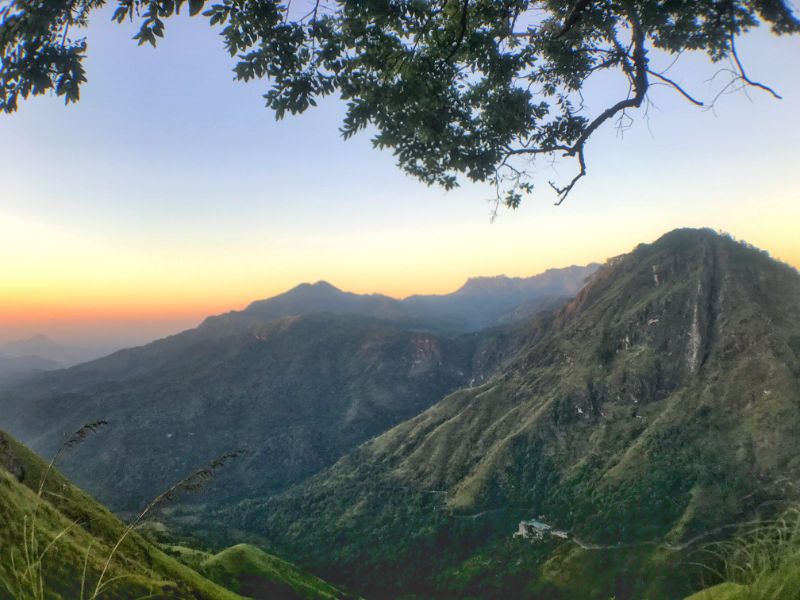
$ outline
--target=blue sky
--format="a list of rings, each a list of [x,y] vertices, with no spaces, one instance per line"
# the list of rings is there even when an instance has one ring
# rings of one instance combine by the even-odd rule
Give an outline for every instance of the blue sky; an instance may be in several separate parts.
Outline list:
[[[343,108],[335,99],[304,115],[277,122],[263,104],[264,82],[235,83],[220,39],[202,19],[179,18],[168,22],[167,36],[157,49],[135,46],[132,27],[110,23],[107,10],[95,16],[87,33],[89,42],[88,77],[80,103],[65,108],[60,99],[45,96],[23,104],[18,114],[0,117],[0,259],[8,270],[0,289],[0,340],[44,331],[56,337],[102,336],[139,341],[192,325],[204,315],[237,307],[308,280],[326,279],[345,289],[396,295],[454,290],[470,275],[530,275],[550,267],[606,259],[677,226],[712,226],[753,242],[792,264],[800,265],[800,153],[796,144],[800,130],[800,39],[778,39],[763,31],[748,36],[738,47],[751,76],[774,86],[785,98],[779,102],[756,90],[722,97],[713,111],[700,111],[666,88],[652,89],[653,107],[621,138],[611,125],[599,130],[587,149],[590,173],[559,208],[545,181],[570,178],[572,163],[537,166],[539,191],[516,212],[502,211],[494,224],[489,220],[491,189],[471,184],[450,192],[427,187],[397,171],[390,153],[373,150],[367,134],[344,142],[337,131]],[[716,68],[688,55],[670,73],[699,96],[710,97],[721,81],[707,82]],[[588,90],[589,109],[596,113],[620,92],[610,79]]]

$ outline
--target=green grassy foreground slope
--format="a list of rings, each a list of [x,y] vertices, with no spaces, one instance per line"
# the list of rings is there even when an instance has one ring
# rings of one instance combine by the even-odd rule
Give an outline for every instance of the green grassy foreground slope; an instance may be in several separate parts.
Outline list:
[[[92,591],[112,547],[126,527],[115,516],[67,481],[54,469],[48,475],[42,499],[36,512],[35,534],[41,549],[61,535],[41,561],[46,597],[74,600],[80,597],[84,561],[88,555],[86,579],[87,595]],[[46,466],[41,460],[5,433],[0,432],[0,550],[3,554],[0,564],[0,595],[5,598],[25,598],[30,586],[17,580],[24,565],[24,537],[32,522],[37,490]],[[134,532],[125,540],[112,564],[108,578],[119,578],[102,597],[107,598],[138,598],[151,595],[166,598],[202,598],[210,600],[234,600],[241,597],[211,582],[191,569],[170,558]]]
[[[41,501],[37,501],[37,491],[46,466],[39,458],[4,432],[0,432],[0,599],[23,600],[42,597],[53,600],[75,600],[82,597],[81,589],[84,582],[84,597],[91,597],[107,557],[125,529],[125,525],[98,503],[71,484],[55,470],[49,471]],[[345,597],[334,588],[283,561],[251,547],[236,547],[209,558],[201,567],[219,581],[220,585],[170,556],[133,531],[124,541],[112,561],[106,581],[112,583],[97,597],[106,599],[171,598],[202,600],[234,600],[245,598],[328,599]],[[37,592],[31,578],[24,575],[26,546],[30,550],[30,532],[33,525],[39,555],[48,548],[41,561],[42,588]],[[232,584],[242,595],[225,588]],[[271,589],[271,595],[258,594]]]
[[[249,598],[260,600],[276,600],[293,598],[333,600],[346,597],[342,592],[320,579],[303,572],[290,563],[267,553],[249,544],[238,544],[208,558],[200,565],[200,571],[210,579]]]

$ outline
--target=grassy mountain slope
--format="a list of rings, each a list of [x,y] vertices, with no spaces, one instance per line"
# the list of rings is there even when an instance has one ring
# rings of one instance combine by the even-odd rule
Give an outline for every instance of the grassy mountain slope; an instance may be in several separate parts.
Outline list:
[[[126,527],[116,517],[53,470],[48,476],[42,501],[36,514],[36,535],[41,549],[58,538],[43,560],[45,597],[68,600],[79,598],[84,564],[88,553],[86,584],[92,591],[111,548]],[[14,571],[14,564],[19,568],[23,563],[25,530],[31,525],[39,483],[47,465],[5,433],[0,432],[0,565],[0,598],[24,600],[26,585],[20,586]],[[149,597],[217,600],[232,600],[242,597],[217,585],[166,555],[134,532],[123,544],[112,564],[109,578],[119,578],[101,597],[119,599]]]
[[[293,557],[355,585],[372,597],[393,597],[402,592],[441,597],[505,597],[515,593],[547,598],[681,598],[696,587],[686,556],[699,542],[732,533],[733,525],[761,517],[798,498],[794,484],[800,476],[800,312],[800,276],[762,253],[707,230],[679,230],[606,264],[574,301],[538,327],[540,332],[505,372],[482,386],[456,392],[428,410],[366,444],[328,470],[272,500],[248,502],[218,517],[267,536]],[[569,540],[551,537],[539,543],[510,538],[519,520],[536,516],[569,533]]]
[[[81,583],[85,582],[86,598],[92,592],[111,550],[124,531],[125,525],[101,505],[71,484],[55,468],[48,472],[41,500],[37,500],[37,491],[48,465],[4,432],[0,431],[0,583],[0,598],[24,600],[30,587],[21,575],[25,565],[25,538],[33,529],[40,550],[52,545],[42,559],[45,598],[71,600],[80,597]],[[213,556],[185,549],[204,558],[192,568],[170,556],[133,531],[123,542],[111,563],[111,568],[105,580],[113,583],[99,597],[118,600],[129,598],[173,598],[203,600],[235,600],[241,598],[279,598],[288,600],[346,598],[346,594],[289,563],[251,546],[240,545]]]
[[[333,600],[344,598],[345,594],[320,579],[308,575],[290,563],[268,554],[249,544],[239,544],[207,558],[200,566],[200,571],[210,579],[249,598],[256,600],[278,600],[286,598],[322,599]]]

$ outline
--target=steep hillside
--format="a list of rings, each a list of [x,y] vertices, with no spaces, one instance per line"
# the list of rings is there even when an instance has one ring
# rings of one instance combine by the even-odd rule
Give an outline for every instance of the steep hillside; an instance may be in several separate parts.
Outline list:
[[[24,555],[41,556],[42,589],[44,598],[71,600],[81,597],[82,583],[86,599],[92,593],[108,557],[125,530],[125,525],[98,503],[71,484],[55,469],[48,471],[45,463],[5,433],[0,431],[0,587],[0,598],[14,600],[38,597],[24,573],[28,565]],[[205,600],[227,600],[268,597],[258,593],[260,589],[271,589],[270,598],[282,598],[288,600],[346,598],[346,594],[286,562],[252,547],[245,547],[251,561],[238,561],[238,570],[232,568],[226,557],[239,557],[243,547],[232,548],[210,558],[196,570],[181,564],[133,531],[113,555],[103,592],[99,597],[104,599],[167,598]],[[36,498],[44,473],[47,473],[41,498]],[[32,540],[36,542],[38,551],[31,554]]]
[[[794,270],[749,247],[706,230],[678,230],[609,263],[596,274],[576,299],[539,326],[539,334],[502,374],[483,385],[455,392],[428,410],[367,443],[323,473],[269,501],[248,503],[219,515],[220,519],[267,537],[293,557],[355,585],[372,597],[394,597],[402,592],[441,597],[509,597],[520,593],[545,598],[681,598],[697,588],[688,555],[700,542],[733,533],[736,524],[757,519],[799,499],[800,462],[800,278]],[[534,525],[527,528],[528,538],[511,538],[520,520],[534,518],[564,533],[566,540],[546,529],[538,542]]]
[[[346,596],[341,591],[321,580],[301,571],[292,564],[270,555],[251,545],[239,544],[207,558],[200,564],[200,571],[210,579],[249,598],[256,600],[280,600],[286,598],[341,600]]]
[[[51,471],[36,516],[34,536],[41,550],[56,540],[43,559],[44,592],[47,598],[70,600],[79,598],[85,560],[87,565],[86,586],[92,591],[111,549],[124,530],[124,525],[100,505],[69,483],[57,471]],[[29,588],[21,576],[24,563],[24,535],[29,537],[37,491],[46,465],[5,433],[0,433],[0,554],[0,597],[20,600],[27,597],[25,590]],[[101,598],[132,599],[152,594],[159,598],[201,598],[209,600],[233,600],[241,597],[215,584],[165,555],[134,532],[123,544],[112,563],[110,576],[118,579]]]
[[[253,325],[240,332],[212,339],[168,340],[88,364],[43,376],[34,384],[6,393],[0,401],[0,423],[47,457],[60,442],[62,433],[99,418],[112,424],[101,440],[90,440],[64,461],[63,470],[74,480],[116,511],[134,510],[187,470],[233,448],[246,448],[250,453],[220,477],[211,497],[217,502],[271,494],[328,466],[356,445],[419,413],[451,391],[483,375],[503,348],[502,336],[486,340],[477,335],[452,337],[401,329],[395,324],[354,316],[325,314],[286,318]]]

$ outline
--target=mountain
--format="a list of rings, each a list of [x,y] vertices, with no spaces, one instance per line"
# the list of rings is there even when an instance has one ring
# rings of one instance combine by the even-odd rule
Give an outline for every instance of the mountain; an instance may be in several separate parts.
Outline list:
[[[199,570],[211,580],[246,597],[258,600],[277,600],[294,598],[336,600],[343,600],[346,595],[340,590],[302,571],[295,566],[248,544],[239,544],[208,557],[200,563]]]
[[[47,355],[61,348],[48,337],[42,334],[38,334],[26,339],[14,340],[4,343],[1,347],[5,352],[14,356],[29,355]]]
[[[471,278],[457,291],[444,295],[416,295],[403,300],[402,304],[408,314],[419,321],[463,331],[476,331],[499,323],[527,319],[544,309],[553,308],[576,295],[587,279],[599,267],[598,263],[585,266],[574,266],[558,269],[550,269],[536,276],[524,278],[513,278],[504,276]]]
[[[592,598],[683,598],[708,582],[709,572],[692,565],[712,559],[698,550],[708,541],[733,534],[738,525],[766,518],[799,501],[800,459],[800,275],[758,250],[708,230],[678,230],[606,263],[572,302],[535,324],[536,332],[494,378],[478,386],[455,391],[425,411],[357,448],[330,468],[272,498],[221,509],[213,518],[219,525],[249,532],[286,555],[371,597]]]
[[[99,419],[110,421],[112,430],[101,440],[89,440],[64,460],[63,468],[76,482],[118,512],[134,510],[167,486],[177,475],[226,451],[244,447],[249,453],[224,473],[213,487],[213,503],[272,494],[319,471],[362,442],[419,413],[453,390],[484,378],[505,348],[502,335],[489,340],[477,335],[449,336],[403,329],[394,323],[359,316],[326,314],[279,318],[211,339],[200,329],[63,371],[48,373],[0,396],[1,422],[46,457],[61,443],[63,433]]]
[[[425,297],[438,308],[421,310],[422,296],[410,300],[411,304],[378,295],[358,295],[339,290],[324,282],[301,285],[280,296],[253,303],[244,310],[209,318],[196,329],[67,369],[42,374],[0,393],[0,424],[46,456],[55,450],[64,432],[98,419],[112,421],[115,433],[102,453],[89,442],[65,461],[63,468],[70,477],[116,511],[133,510],[189,466],[239,446],[251,451],[217,487],[217,500],[268,496],[327,467],[355,446],[420,413],[454,389],[482,381],[515,347],[517,335],[502,327],[487,333],[461,333],[466,317],[445,324],[446,315],[465,315],[477,307],[485,322],[498,317],[519,301],[546,306],[579,287],[592,266],[555,270],[527,279],[501,278],[474,280],[450,296]],[[27,344],[48,345],[50,340],[36,339]]]
[[[0,345],[0,383],[8,385],[36,372],[57,369],[62,365],[48,356],[55,346],[46,336],[38,335],[29,339],[11,341]]]
[[[46,456],[59,443],[61,432],[100,417],[112,421],[112,429],[78,447],[64,462],[64,470],[118,511],[134,510],[176,476],[224,451],[246,446],[249,455],[225,471],[195,503],[180,502],[163,515],[170,525],[218,547],[249,542],[369,597],[601,599],[684,598],[710,582],[708,572],[694,565],[711,560],[702,545],[734,534],[739,527],[771,517],[800,500],[800,440],[800,275],[762,252],[708,230],[677,230],[605,263],[571,302],[545,313],[522,302],[504,313],[527,315],[503,326],[468,334],[450,324],[436,329],[409,317],[403,302],[346,295],[322,283],[303,288],[302,295],[331,297],[302,315],[284,297],[257,317],[227,316],[181,334],[63,371],[44,374],[0,396],[0,419]],[[237,550],[250,569],[268,571],[269,564],[247,548]],[[488,280],[469,286],[463,296],[516,285]],[[226,558],[220,579],[241,576]],[[354,309],[321,310],[334,297]]]
[[[267,322],[284,317],[324,313],[331,313],[341,315],[356,315],[398,320],[406,318],[398,301],[387,296],[377,294],[369,295],[361,295],[342,291],[327,282],[322,281],[312,284],[304,283],[282,294],[268,299],[256,301],[241,311],[235,311],[207,318],[200,326],[199,331],[207,334],[244,327],[257,323]]]
[[[91,593],[114,546],[123,536],[126,526],[104,508],[67,481],[55,470],[49,471],[45,463],[5,433],[0,432],[0,541],[0,598],[19,600],[37,597],[66,600],[81,597],[82,580],[86,582],[86,592]],[[136,532],[130,532],[110,561],[111,569],[105,580],[110,585],[99,598],[129,599],[146,597],[169,598],[193,598],[209,600],[235,600],[243,597],[215,583],[169,556]],[[264,568],[248,577],[228,577],[224,583],[246,592],[243,582],[269,589],[270,595],[258,594],[258,587],[248,590],[248,598],[325,599],[345,597],[337,589],[281,560],[253,549],[262,564],[280,566],[268,570]],[[35,561],[26,561],[25,552],[33,547],[31,540],[35,540],[38,551],[31,556],[41,556],[41,595],[37,595],[24,570],[33,563],[36,574]],[[44,473],[47,473],[41,499],[36,498]],[[238,553],[238,549],[230,549],[227,553]]]
[[[509,316],[514,309],[522,305],[528,306],[525,316],[573,297],[583,286],[587,277],[597,269],[599,265],[573,266],[561,269],[552,269],[528,278],[482,277],[470,279],[457,292],[441,295],[414,295],[400,301],[380,294],[362,295],[342,291],[323,281],[312,284],[302,284],[285,293],[269,299],[254,302],[242,311],[234,311],[206,319],[199,329],[204,332],[210,333],[291,316],[329,312],[336,314],[365,316],[405,323],[419,327],[456,332],[473,332],[509,320]]]
[[[10,363],[14,373],[20,373],[30,370],[51,370],[70,366],[98,358],[111,352],[112,348],[104,347],[87,347],[58,344],[45,335],[38,334],[29,338],[9,341],[0,345],[0,357],[4,356],[6,361]],[[12,363],[13,359],[24,360],[31,364],[38,365],[31,369],[19,369]],[[19,365],[24,366],[25,362]]]

